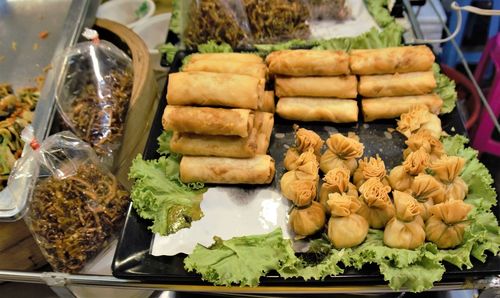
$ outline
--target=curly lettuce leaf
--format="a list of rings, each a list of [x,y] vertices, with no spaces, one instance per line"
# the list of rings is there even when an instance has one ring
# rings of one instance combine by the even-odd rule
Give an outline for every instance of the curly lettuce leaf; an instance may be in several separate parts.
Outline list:
[[[377,24],[382,27],[385,27],[396,21],[395,20],[394,17],[391,16],[389,11],[387,8],[388,4],[388,0],[365,0],[364,2],[368,10],[374,19]]]
[[[172,11],[171,18],[169,26],[169,30],[177,34],[181,34],[181,10],[180,6],[182,2],[182,0],[172,0]]]
[[[434,63],[432,68],[433,70],[437,85],[433,92],[439,95],[443,101],[443,105],[440,112],[442,114],[450,113],[455,108],[457,99],[456,85],[454,81],[449,78],[444,74],[440,72],[440,68],[438,64]]]
[[[380,31],[376,28],[372,28],[371,30],[356,37],[346,38],[337,38],[321,41],[312,49],[325,50],[344,50],[348,51],[354,49],[367,49],[393,47],[400,46],[402,42],[402,35],[404,31],[403,27],[395,23],[390,23],[387,27]]]
[[[206,43],[198,45],[198,51],[201,53],[228,53],[233,52],[233,50],[229,44],[225,43],[218,43],[212,40]]]
[[[158,139],[159,147],[157,151],[161,154],[165,155],[156,160],[143,160],[140,153],[133,161],[129,173],[129,178],[134,180],[131,192],[131,198],[135,209],[142,218],[153,220],[153,225],[149,228],[154,232],[163,235],[174,233],[180,229],[190,227],[192,221],[198,220],[203,216],[200,207],[202,197],[202,193],[206,191],[202,183],[185,184],[180,180],[179,171],[180,155],[171,153],[169,144],[172,136],[172,132],[163,132]]]
[[[280,264],[289,262],[289,258],[295,257],[291,249],[289,241],[282,238],[281,229],[277,229],[268,234],[240,237],[236,237],[229,240],[223,240],[219,238],[215,238],[216,242],[212,246],[208,248],[201,245],[197,245],[191,254],[183,260],[186,270],[190,272],[195,271],[201,274],[203,280],[219,285],[229,286],[235,284],[242,286],[258,286],[260,277],[264,276],[270,271],[280,267]]]
[[[171,43],[167,43],[159,46],[157,48],[160,53],[166,55],[166,60],[170,65],[173,61],[176,53],[177,53],[178,49],[176,46]]]

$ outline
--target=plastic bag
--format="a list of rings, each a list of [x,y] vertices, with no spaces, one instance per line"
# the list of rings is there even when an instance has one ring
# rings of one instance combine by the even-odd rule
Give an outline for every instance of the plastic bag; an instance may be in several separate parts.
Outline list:
[[[196,48],[197,45],[212,41],[219,43],[224,42],[230,44],[232,48],[248,48],[252,43],[252,37],[250,28],[244,6],[241,0],[188,0],[181,1],[182,21],[183,42],[189,48]]]
[[[99,160],[90,146],[70,132],[60,132],[49,137],[39,145],[33,137],[33,130],[31,125],[21,133],[23,138],[33,149],[28,148],[22,158],[18,160],[9,179],[9,187],[19,181],[28,181],[28,208],[24,218],[46,259],[55,271],[77,273],[89,261],[108,245],[121,228],[129,202],[129,194],[105,167],[100,166]]]
[[[286,41],[294,39],[308,39],[310,35],[309,25],[308,22],[310,15],[306,0],[243,0],[254,40],[257,43],[274,43]]]
[[[95,31],[89,30],[87,34],[93,41],[79,43],[67,49],[59,61],[56,73],[60,74],[56,88],[56,99],[59,111],[64,121],[77,136],[91,145],[104,163],[111,167],[113,160],[113,154],[120,148],[128,106],[132,91],[133,79],[132,61],[125,53],[109,42],[98,39]]]
[[[351,9],[346,0],[307,0],[311,16],[311,20],[315,21],[316,20],[320,21],[323,20],[330,20],[332,19],[340,21],[348,19],[351,15]]]

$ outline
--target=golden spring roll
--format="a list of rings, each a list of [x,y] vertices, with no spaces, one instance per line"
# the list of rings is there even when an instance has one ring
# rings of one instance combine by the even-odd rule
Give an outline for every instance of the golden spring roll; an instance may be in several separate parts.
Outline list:
[[[168,130],[180,132],[185,132],[208,135],[231,135],[243,137],[247,137],[254,125],[254,112],[248,109],[229,109],[219,108],[199,107],[177,106],[167,105],[162,118],[162,122],[164,130]]]
[[[267,68],[264,63],[242,62],[227,60],[199,60],[194,62],[190,61],[185,65],[183,66],[182,71],[189,72],[195,71],[199,71],[221,73],[228,73],[244,75],[252,76],[252,77],[265,79],[267,74]]]
[[[274,91],[265,91],[264,95],[262,99],[262,102],[258,109],[258,110],[263,112],[274,113],[275,111],[275,106]]]
[[[307,97],[323,97],[346,98],[356,98],[357,94],[357,81],[356,76],[352,75],[347,76],[319,77],[284,77],[280,76],[276,77],[276,95],[279,97],[298,97],[302,96]]]
[[[247,53],[197,53],[189,56],[189,62],[194,62],[202,60],[206,60],[229,61],[236,62],[255,63],[264,63],[263,59],[259,56],[255,54]]]
[[[185,183],[198,182],[224,184],[268,184],[273,180],[275,172],[275,164],[273,158],[268,155],[258,155],[249,159],[239,159],[215,157],[183,156],[180,163],[180,180]]]
[[[442,99],[436,94],[430,94],[428,95],[396,97],[387,97],[366,99],[362,99],[362,110],[364,117],[364,121],[371,121],[379,119],[386,119],[397,118],[402,114],[408,112],[412,106],[419,104],[425,104],[431,112],[438,114],[443,103]]]
[[[257,128],[257,145],[256,154],[266,154],[269,147],[270,141],[271,136],[274,123],[274,116],[272,113],[262,112],[256,112],[255,116],[257,125],[256,130]]]
[[[414,46],[398,47],[374,49],[354,50],[350,51],[350,67],[353,74],[363,75],[378,74],[388,74],[426,71],[430,70],[435,58],[433,52],[426,46],[423,45],[419,46]]]
[[[170,74],[168,80],[167,99],[168,105],[177,105],[216,106],[250,109],[257,109],[260,99],[264,94],[265,80],[244,75],[221,73],[199,72],[180,72]]]
[[[185,155],[202,156],[214,156],[240,158],[248,158],[256,155],[257,147],[257,129],[253,128],[249,136],[244,138],[236,136],[213,136],[174,132],[170,142],[170,148],[173,152]]]
[[[436,81],[434,77],[433,71],[423,72],[400,73],[385,75],[378,75],[360,76],[360,81],[358,87],[360,94],[365,97],[377,97],[396,96],[417,95],[430,94],[436,86]]]
[[[343,51],[329,50],[284,50],[273,52],[267,56],[266,61],[269,68],[269,73],[274,74],[278,74],[292,76],[332,76],[345,74],[349,74],[349,57],[347,53]]]
[[[358,110],[357,101],[348,99],[324,98],[289,97],[284,97],[279,99],[276,111],[282,118],[291,120],[306,121],[324,121],[338,123],[356,122],[358,118]]]

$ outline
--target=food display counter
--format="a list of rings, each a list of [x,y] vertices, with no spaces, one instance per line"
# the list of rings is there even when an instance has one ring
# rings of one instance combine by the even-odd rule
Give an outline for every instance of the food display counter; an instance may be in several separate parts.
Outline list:
[[[270,276],[258,287],[233,287],[217,286],[203,281],[196,275],[189,273],[167,276],[160,273],[174,265],[182,266],[182,259],[149,259],[144,255],[151,253],[149,245],[135,245],[122,237],[118,244],[103,254],[93,266],[113,268],[115,277],[107,270],[101,271],[87,268],[80,273],[39,272],[35,271],[0,270],[0,281],[46,284],[62,297],[74,297],[71,287],[82,287],[145,290],[191,292],[222,293],[226,295],[240,295],[255,297],[270,295],[303,294],[376,294],[393,292],[378,272],[376,267],[363,271],[349,271],[332,279],[321,281],[283,283],[281,279]],[[33,41],[27,38],[8,44],[4,42],[0,43],[0,50],[10,52],[16,47],[22,51],[13,53],[13,58],[6,57],[6,62],[0,62],[1,67],[25,69],[26,73],[14,72],[14,76],[4,77],[5,71],[0,72],[0,81],[9,80],[17,86],[26,84],[26,78],[38,76],[40,67],[56,60],[64,48],[76,43],[84,27],[92,27],[95,22],[95,14],[99,1],[62,1],[64,5],[54,1],[48,1],[57,8],[49,11],[38,11],[41,21],[51,20],[38,26],[30,26],[33,39],[38,40],[39,30],[49,32],[52,48],[35,45],[46,40]],[[161,131],[161,119],[166,103],[161,103],[156,111],[157,104],[165,100],[166,89],[159,93],[156,88],[156,81],[151,86],[147,83],[154,80],[152,71],[148,68],[140,80],[142,91],[134,90],[132,98],[150,98],[141,105],[130,103],[135,109],[132,119],[127,122],[129,134],[125,133],[125,144],[134,144],[132,149],[120,153],[119,164],[116,174],[118,179],[127,186],[127,175],[134,156],[146,147],[144,154],[156,159],[156,139]],[[486,263],[473,262],[474,269],[463,271],[446,267],[448,271],[442,281],[436,282],[430,291],[444,291],[468,289],[476,289],[483,290],[500,288],[500,257],[489,255]],[[60,130],[52,124],[56,113],[55,90],[58,75],[48,71],[40,96],[41,100],[38,104],[33,122],[36,137],[42,140],[55,131]],[[125,233],[133,234],[139,241],[152,242],[151,233],[131,206],[124,227]],[[410,45],[415,38],[422,39],[422,33],[417,22],[409,0],[403,0],[405,15],[398,22],[409,24],[410,30],[405,36],[405,42]],[[453,114],[443,117],[443,129],[465,134],[461,108],[458,104]],[[132,56],[135,64],[144,64],[148,66],[149,60],[138,51],[130,47],[134,39],[120,36],[113,39],[119,47]],[[8,23],[2,24],[5,19],[0,18],[0,36],[3,41],[15,39],[19,32],[2,28],[23,28],[16,23],[19,19],[6,19]],[[102,35],[108,38],[118,31],[127,31],[104,20],[98,20],[95,26]],[[475,80],[456,43],[452,40],[457,49],[469,78],[473,83],[484,105],[488,106],[487,100]],[[179,52],[171,67],[176,70],[181,66],[184,52]],[[390,156],[391,147],[379,152],[367,145],[365,150],[385,156]],[[36,53],[41,56],[29,55],[30,59],[22,59],[21,56],[39,46],[44,50]],[[42,1],[30,1],[30,9],[34,7],[33,3],[48,8]],[[149,119],[146,124],[135,127],[132,121],[142,121]],[[380,132],[385,131],[388,127],[381,125]],[[340,127],[338,131],[347,132],[346,127]],[[402,286],[399,291],[404,292],[410,290]],[[152,132],[147,142],[147,135],[152,126]],[[441,18],[447,34],[451,34]],[[64,15],[64,25],[60,28],[61,20]],[[391,161],[387,162],[391,167],[396,166]],[[20,4],[12,6],[21,10]],[[284,125],[278,123],[277,127],[281,129]],[[57,36],[60,36],[57,45],[55,41]],[[145,264],[151,267],[144,271]],[[372,124],[374,130],[379,124]],[[117,254],[113,257],[115,248]]]

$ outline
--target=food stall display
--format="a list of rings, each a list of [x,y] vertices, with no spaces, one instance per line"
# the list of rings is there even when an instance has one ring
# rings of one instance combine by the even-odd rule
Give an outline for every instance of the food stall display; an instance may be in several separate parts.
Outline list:
[[[121,231],[112,266],[114,277],[183,287],[196,286],[213,290],[213,286],[252,287],[249,291],[291,287],[307,292],[310,287],[332,287],[336,285],[387,284],[390,289],[420,292],[442,282],[499,273],[500,228],[491,208],[498,201],[489,172],[467,143],[459,113],[455,108],[457,97],[454,82],[440,72],[433,52],[425,45],[401,45],[402,27],[384,10],[369,20],[380,28],[355,27],[362,13],[380,11],[385,2],[300,0],[266,1],[200,0],[173,3],[177,9],[172,26],[188,49],[176,52],[156,109],[137,116],[131,107],[135,89],[137,56],[131,58],[112,44],[96,38],[68,50],[56,66],[55,96],[62,127],[52,126],[52,135],[38,139],[28,125],[39,97],[36,89],[26,89],[15,94],[9,85],[0,85],[0,103],[4,108],[3,123],[2,181],[13,189],[23,184],[27,194],[25,220],[47,261],[56,272],[79,274]],[[134,130],[128,119],[142,120],[148,129],[135,132],[149,138],[143,153],[138,153],[127,168],[130,187],[114,174],[125,162],[113,160],[123,148],[142,144],[121,143],[127,130]],[[323,21],[357,29],[330,39],[316,39],[319,33],[325,34]],[[65,126],[74,132],[61,131]],[[363,10],[352,10],[362,4]]]

